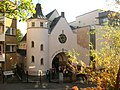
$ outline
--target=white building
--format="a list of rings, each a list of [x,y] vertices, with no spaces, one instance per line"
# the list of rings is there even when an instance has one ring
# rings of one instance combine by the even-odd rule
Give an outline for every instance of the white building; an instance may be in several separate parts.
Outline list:
[[[106,11],[106,12],[100,9],[95,9],[97,10],[94,10],[90,12],[77,16],[75,21],[68,23],[71,25],[75,27],[83,27],[91,25],[98,25],[104,22],[102,21],[105,20],[108,14],[107,15],[108,11]]]
[[[51,68],[56,68],[56,70],[59,69],[59,65],[63,65],[63,62],[66,62],[67,60],[65,53],[66,52],[69,50],[75,49],[76,51],[80,51],[81,57],[80,55],[80,59],[84,59],[83,60],[88,66],[89,64],[89,56],[86,55],[89,54],[89,35],[87,35],[87,39],[87,45],[82,45],[86,47],[83,47],[79,44],[83,43],[79,43],[81,39],[80,39],[81,37],[77,36],[82,32],[79,32],[79,29],[73,30],[72,29],[66,20],[63,12],[62,11],[60,16],[57,11],[58,10],[54,10],[47,15],[46,16],[46,17],[43,15],[40,4],[37,4],[36,7],[36,14],[35,14],[30,18],[28,19],[27,24],[27,70],[29,73],[29,75],[37,75],[39,70],[42,70],[44,73],[47,69],[48,70]],[[85,34],[85,36],[87,31],[88,33],[88,29],[87,28]],[[86,38],[84,38],[82,39],[86,39]],[[83,41],[84,43],[84,40],[82,40]],[[84,37],[84,33],[83,36]]]

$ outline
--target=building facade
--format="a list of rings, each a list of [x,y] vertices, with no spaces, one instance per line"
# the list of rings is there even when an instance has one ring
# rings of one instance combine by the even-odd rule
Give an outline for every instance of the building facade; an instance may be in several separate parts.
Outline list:
[[[86,38],[80,39],[82,38],[78,35],[80,34],[82,30],[80,31],[76,29],[73,30],[72,26],[69,25],[65,17],[64,12],[61,12],[61,15],[58,14],[57,10],[54,10],[45,16],[44,16],[42,12],[41,5],[38,3],[36,6],[36,12],[32,17],[28,19],[27,24],[27,37],[26,35],[27,53],[26,57],[27,59],[26,70],[28,71],[29,75],[38,75],[38,71],[40,71],[44,72],[52,68],[54,68],[57,70],[59,70],[59,66],[64,66],[64,63],[67,62],[68,58],[66,55],[66,51],[67,53],[70,49],[72,52],[73,48],[77,53],[79,51],[81,55],[80,55],[79,59],[84,61],[88,66],[89,64],[89,56],[85,55],[88,54],[89,54],[89,36],[86,36],[86,32],[88,32],[88,29],[85,30],[83,36],[84,37]],[[87,40],[86,41],[82,39],[85,39],[87,38]],[[82,44],[85,43],[87,44]]]
[[[69,23],[69,25],[70,25],[74,27],[79,29],[78,31],[83,28],[86,28],[87,27],[89,32],[95,30],[96,30],[96,34],[92,35],[94,34],[88,34],[90,35],[89,39],[90,41],[93,45],[94,49],[99,50],[101,49],[99,48],[102,48],[101,44],[99,43],[104,42],[100,40],[101,36],[99,31],[101,31],[100,28],[101,30],[102,26],[106,25],[119,26],[120,22],[119,15],[120,17],[120,14],[118,12],[110,11],[111,10],[106,11],[98,9],[93,11],[92,11],[79,16],[77,16],[75,21]],[[112,17],[113,15],[114,13],[114,17]]]
[[[13,69],[17,62],[16,47],[16,36],[17,24],[17,20],[15,19],[10,19],[5,17],[5,14],[1,14],[0,19],[0,67],[4,70],[9,70]]]

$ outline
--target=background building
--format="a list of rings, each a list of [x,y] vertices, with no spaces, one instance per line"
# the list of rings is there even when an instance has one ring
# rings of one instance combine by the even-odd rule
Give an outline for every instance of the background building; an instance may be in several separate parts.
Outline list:
[[[0,67],[5,70],[9,70],[13,69],[17,62],[16,49],[16,34],[17,24],[17,20],[15,19],[10,19],[5,17],[5,14],[1,13],[0,20]]]

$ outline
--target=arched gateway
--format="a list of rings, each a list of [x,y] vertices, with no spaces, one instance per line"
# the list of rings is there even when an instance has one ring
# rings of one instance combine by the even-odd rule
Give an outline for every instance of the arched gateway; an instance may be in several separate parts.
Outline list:
[[[52,66],[53,78],[57,78],[57,75],[60,73],[58,72],[63,72],[64,68],[66,67],[66,63],[68,60],[67,56],[66,56],[65,52],[60,52],[62,53],[59,53],[55,56],[54,57],[52,61]]]

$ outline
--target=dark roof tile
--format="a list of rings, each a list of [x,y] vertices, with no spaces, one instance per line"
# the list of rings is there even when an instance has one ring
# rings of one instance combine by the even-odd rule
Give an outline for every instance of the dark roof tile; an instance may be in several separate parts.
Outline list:
[[[21,41],[22,43],[22,41],[26,41],[27,34],[25,34]]]
[[[37,3],[39,4],[36,4],[36,9],[35,7],[36,13],[32,15],[34,16],[30,18],[47,18],[43,15],[42,11],[41,4]]]
[[[51,33],[53,29],[56,25],[60,19],[62,17],[60,16],[56,18],[55,18],[52,22],[50,26],[49,32]]]
[[[51,15],[52,15],[55,10],[52,11],[45,16],[49,19]]]

